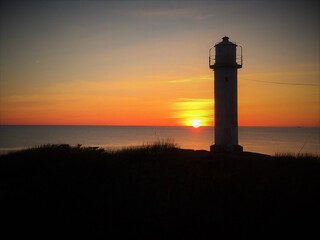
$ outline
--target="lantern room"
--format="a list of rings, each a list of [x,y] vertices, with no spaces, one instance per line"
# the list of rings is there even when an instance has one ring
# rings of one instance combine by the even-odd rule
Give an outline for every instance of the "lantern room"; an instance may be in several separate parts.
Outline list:
[[[225,37],[221,38],[224,40],[222,42],[218,43],[212,47],[209,51],[209,65],[210,69],[213,69],[221,67],[234,67],[241,68],[242,66],[242,47],[234,43],[229,41],[229,38],[225,36]],[[213,51],[213,48],[215,48],[215,51]]]

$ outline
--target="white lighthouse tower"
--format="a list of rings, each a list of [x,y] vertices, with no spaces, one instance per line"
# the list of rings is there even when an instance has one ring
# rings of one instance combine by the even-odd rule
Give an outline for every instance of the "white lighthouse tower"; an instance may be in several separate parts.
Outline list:
[[[244,149],[238,145],[238,121],[237,86],[237,70],[242,67],[242,48],[237,46],[235,43],[230,42],[228,37],[224,36],[222,42],[218,43],[209,50],[209,68],[214,70],[214,88],[215,110],[215,144],[210,147],[211,152],[221,151],[226,152],[235,151],[240,152]],[[215,48],[215,53],[212,53],[213,48]],[[241,51],[237,55],[237,50]]]

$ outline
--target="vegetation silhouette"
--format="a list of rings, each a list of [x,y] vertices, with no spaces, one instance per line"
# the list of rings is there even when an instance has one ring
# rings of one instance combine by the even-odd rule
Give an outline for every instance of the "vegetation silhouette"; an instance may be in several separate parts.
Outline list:
[[[317,218],[319,214],[320,159],[316,156],[308,155],[292,156],[294,155],[272,156],[249,153],[231,154],[179,149],[173,142],[159,142],[117,151],[106,151],[98,148],[63,145],[46,145],[0,156],[1,192],[1,213],[3,233],[8,233],[12,236],[18,235],[63,236],[105,236],[114,238],[131,237],[162,239],[170,237],[202,239],[210,237],[228,237],[264,239],[276,236],[281,237],[299,236],[306,238],[317,231]]]

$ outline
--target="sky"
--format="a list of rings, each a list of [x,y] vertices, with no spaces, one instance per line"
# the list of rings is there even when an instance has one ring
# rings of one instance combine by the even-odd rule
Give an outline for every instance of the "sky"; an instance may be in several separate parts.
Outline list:
[[[214,74],[208,65],[208,50],[225,36],[243,48],[243,67],[238,70],[238,112],[239,126],[320,126],[320,100],[319,21],[320,5],[315,1],[181,1],[94,1],[81,0],[19,1],[1,1],[0,24],[0,124],[5,125],[142,125],[167,126],[214,125]]]

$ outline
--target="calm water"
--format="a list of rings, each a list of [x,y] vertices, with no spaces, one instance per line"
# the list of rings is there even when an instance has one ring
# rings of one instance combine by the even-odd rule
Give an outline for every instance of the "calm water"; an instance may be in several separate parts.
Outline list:
[[[126,146],[134,146],[169,138],[173,140],[182,148],[189,149],[202,149],[209,150],[210,145],[214,144],[214,127],[201,127],[197,129],[189,127],[163,127],[141,126],[0,126],[0,153],[4,153],[29,147],[37,146],[45,144],[60,144],[65,143],[73,145],[80,144],[87,146],[97,146],[109,149],[117,149]],[[239,144],[243,146],[245,151],[250,151],[268,154],[283,153],[298,153],[301,148],[301,153],[311,153],[320,155],[320,128],[294,128],[272,127],[239,127]]]

